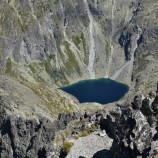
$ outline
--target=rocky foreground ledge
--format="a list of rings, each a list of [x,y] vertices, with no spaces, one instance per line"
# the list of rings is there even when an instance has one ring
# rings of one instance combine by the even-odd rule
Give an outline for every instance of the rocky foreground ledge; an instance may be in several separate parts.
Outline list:
[[[135,158],[139,157],[146,158],[157,158],[158,156],[158,93],[154,92],[150,92],[148,96],[145,97],[141,95],[135,96],[134,100],[131,104],[127,103],[124,105],[118,105],[118,109],[112,111],[111,110],[109,115],[107,115],[106,119],[101,120],[101,124],[100,124],[102,129],[105,129],[109,137],[113,139],[113,143],[111,148],[110,150],[113,155],[113,157],[118,158]]]
[[[75,119],[77,119],[78,115],[74,113],[72,114],[61,114],[56,121],[52,122],[49,120],[45,118],[35,119],[31,120],[27,120],[21,117],[19,117],[12,115],[8,115],[4,109],[2,107],[2,102],[0,102],[0,117],[0,158],[47,158],[52,157],[54,154],[54,147],[52,143],[54,139],[56,133],[60,130],[64,130],[69,122]]]
[[[3,99],[1,97],[0,100],[0,158],[59,158],[69,157],[78,158],[79,156],[89,158],[91,157],[96,158],[112,157],[117,158],[158,158],[158,92],[152,91],[147,96],[139,95],[135,96],[132,103],[127,102],[122,105],[117,105],[115,109],[111,110],[101,110],[94,113],[85,113],[84,115],[79,113],[63,114],[59,115],[56,121],[53,122],[45,118],[28,119],[13,115],[6,110]]]
[[[129,103],[127,101],[124,105],[119,105],[114,109],[107,112],[100,111],[93,115],[93,120],[92,115],[88,115],[89,119],[89,124],[95,125],[96,127],[95,132],[93,132],[85,138],[81,138],[80,137],[78,141],[70,140],[75,143],[67,157],[71,157],[76,158],[80,157],[91,158],[89,157],[98,158],[158,158],[158,92],[151,91],[147,96],[139,95],[135,96],[133,102]],[[107,132],[104,135],[104,129]],[[104,148],[103,148],[99,145],[104,145]],[[97,147],[98,151],[95,151]],[[101,141],[104,140],[104,142]],[[93,143],[93,148],[92,146]]]

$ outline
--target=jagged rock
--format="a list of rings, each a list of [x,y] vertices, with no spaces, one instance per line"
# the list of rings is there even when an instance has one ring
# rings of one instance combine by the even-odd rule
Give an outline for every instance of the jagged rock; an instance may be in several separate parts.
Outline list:
[[[4,158],[5,157],[10,157],[18,158],[16,157],[25,158],[45,158],[51,156],[53,151],[53,147],[51,143],[53,140],[57,131],[65,129],[65,128],[69,122],[73,120],[78,118],[78,117],[75,113],[71,114],[61,114],[56,121],[52,122],[45,118],[42,118],[38,120],[32,119],[34,120],[26,120],[23,118],[14,116],[14,115],[7,116],[4,109],[1,109],[1,113],[0,126],[0,157]]]
[[[115,110],[111,110],[107,116],[106,118],[102,118],[100,122],[101,129],[105,129],[109,137],[113,138],[113,143],[111,149],[111,151],[114,155],[114,157],[119,158],[136,158],[140,157],[145,158],[157,158],[158,154],[158,142],[157,144],[158,138],[158,97],[154,91],[153,91],[149,93],[149,96],[145,97],[145,98],[140,95],[135,96],[133,101],[130,105],[130,103],[126,103],[125,105],[116,105],[118,106]]]
[[[125,30],[125,32],[124,32],[120,35],[119,42],[120,45],[122,45],[120,46],[124,48],[124,52],[125,54],[126,60],[130,60],[130,56],[129,52],[130,54],[131,45],[131,41],[132,33],[129,32]]]
[[[142,106],[141,110],[144,115],[148,116],[152,114],[152,110],[150,105],[150,101],[149,98],[145,98],[142,102]]]
[[[157,115],[158,113],[158,94],[155,98],[155,99],[152,104],[152,106],[151,104],[153,110]]]
[[[114,154],[115,152],[115,157],[119,158],[131,158],[139,156],[147,156],[150,149],[150,147],[152,139],[152,134],[149,123],[147,121],[145,117],[141,112],[140,110],[134,110],[130,108],[126,108],[128,109],[124,109],[120,110],[122,111],[121,115],[113,116],[112,114],[107,117],[106,122],[108,122],[109,126],[104,127],[110,134],[111,138],[113,138],[113,144],[111,148],[111,150]]]
[[[134,97],[133,106],[134,109],[140,109],[142,106],[142,96],[140,95],[141,96],[136,96]]]
[[[157,158],[158,156],[158,141],[153,141],[151,144],[151,151],[150,152],[151,158]]]

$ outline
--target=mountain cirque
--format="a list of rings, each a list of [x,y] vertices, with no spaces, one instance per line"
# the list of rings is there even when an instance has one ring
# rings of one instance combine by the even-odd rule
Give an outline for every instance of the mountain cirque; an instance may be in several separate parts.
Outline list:
[[[110,77],[119,81],[135,86],[136,81],[138,89],[144,88],[143,82],[146,83],[145,89],[154,86],[157,75],[157,25],[157,9],[158,5],[156,0],[148,1],[149,0],[137,1],[116,0],[110,1],[81,1],[73,1],[69,0],[63,1],[58,0],[50,1],[46,0],[36,1],[12,1],[0,1],[0,13],[1,17],[0,22],[0,56],[2,73],[6,73],[13,76],[23,77],[31,82],[35,81],[52,82],[61,85],[70,84],[79,80],[84,79],[104,77]],[[133,85],[131,82],[131,77],[134,83]],[[151,81],[147,78],[152,78],[152,81]]]
[[[80,80],[106,77],[128,84],[130,88],[128,100],[132,100],[133,95],[139,93],[147,94],[148,91],[155,89],[155,85],[157,81],[158,73],[157,54],[158,46],[157,41],[158,29],[158,4],[157,0],[127,0],[98,0],[73,0],[40,0],[36,1],[26,0],[1,0],[0,3],[0,113],[1,111],[0,128],[0,145],[1,157],[17,157],[23,153],[33,154],[34,157],[39,157],[38,153],[44,154],[49,149],[48,145],[54,138],[54,133],[58,131],[66,128],[65,125],[60,126],[53,123],[60,118],[58,118],[59,113],[77,113],[84,114],[85,110],[92,112],[104,108],[97,104],[79,104],[77,100],[72,96],[68,95],[57,89],[58,87],[71,84]],[[30,146],[34,138],[38,145],[40,138],[43,137],[43,143],[36,146],[36,148],[30,150]],[[23,140],[24,134],[29,141],[24,141],[23,145],[14,143]],[[50,130],[55,132],[47,138]],[[105,107],[109,109],[114,107],[114,105]],[[121,148],[120,155],[124,149]],[[127,96],[122,100],[127,100]]]

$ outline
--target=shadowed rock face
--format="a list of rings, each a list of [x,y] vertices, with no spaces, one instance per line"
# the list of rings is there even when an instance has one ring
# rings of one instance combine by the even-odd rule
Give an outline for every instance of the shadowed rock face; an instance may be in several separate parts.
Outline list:
[[[69,122],[77,118],[78,117],[74,114],[64,115],[66,114],[60,114],[58,120],[53,122],[53,123],[48,120],[44,118],[42,118],[39,120],[33,119],[35,120],[25,120],[24,118],[18,117],[11,115],[12,116],[7,115],[3,109],[0,109],[1,118],[0,121],[0,157],[4,158],[5,157],[24,158],[28,157],[29,158],[34,158],[36,157],[41,158],[45,158],[49,156],[52,156],[53,148],[52,142],[54,138],[57,131],[65,129],[65,128]]]
[[[117,151],[114,153],[120,157],[137,157],[137,155],[145,155],[150,149],[150,147],[152,139],[152,135],[150,127],[146,119],[141,113],[140,111],[135,112],[135,111],[131,112],[131,114],[129,114],[130,110],[127,114],[124,114],[128,111],[123,111],[122,115],[116,122],[114,126],[115,130],[114,128],[115,133],[114,134],[113,133],[115,142],[114,140],[111,150],[113,151]]]
[[[99,151],[95,154],[94,154],[93,158],[112,158],[112,154],[110,153],[111,152],[105,149],[100,151]]]
[[[158,141],[157,133],[158,133],[157,129],[158,121],[157,100],[158,102],[157,97],[155,92],[151,92],[150,94],[149,92],[149,97],[142,99],[142,96],[136,96],[133,101],[132,104],[125,105],[123,106],[119,106],[118,109],[110,112],[110,116],[109,114],[106,119],[101,120],[101,128],[105,129],[106,130],[108,135],[114,140],[111,149],[111,151],[114,155],[114,157],[121,158],[136,158],[140,156],[144,158],[151,157],[155,158],[157,157]]]

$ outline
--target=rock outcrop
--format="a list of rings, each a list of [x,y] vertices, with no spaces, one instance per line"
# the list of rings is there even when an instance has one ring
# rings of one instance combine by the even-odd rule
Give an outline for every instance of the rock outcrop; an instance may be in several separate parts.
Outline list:
[[[54,156],[54,147],[52,143],[54,139],[56,133],[60,130],[64,130],[69,122],[73,120],[78,118],[79,117],[75,113],[71,114],[60,114],[57,120],[53,122],[45,118],[28,120],[21,117],[18,117],[14,115],[8,115],[5,111],[1,106],[0,112],[1,116],[0,123],[0,157],[3,158],[7,157],[14,158],[48,158]]]
[[[118,108],[115,110],[110,112],[106,119],[101,120],[101,128],[105,129],[108,135],[113,139],[113,143],[111,149],[111,151],[114,155],[114,157],[121,158],[138,158],[136,157],[149,158],[149,157],[156,158],[157,156],[158,150],[158,127],[157,129],[158,121],[158,113],[157,108],[158,96],[155,92],[151,92],[147,97],[143,98],[142,96],[138,96],[134,97],[134,101],[130,104],[126,104],[122,106],[118,104]]]

